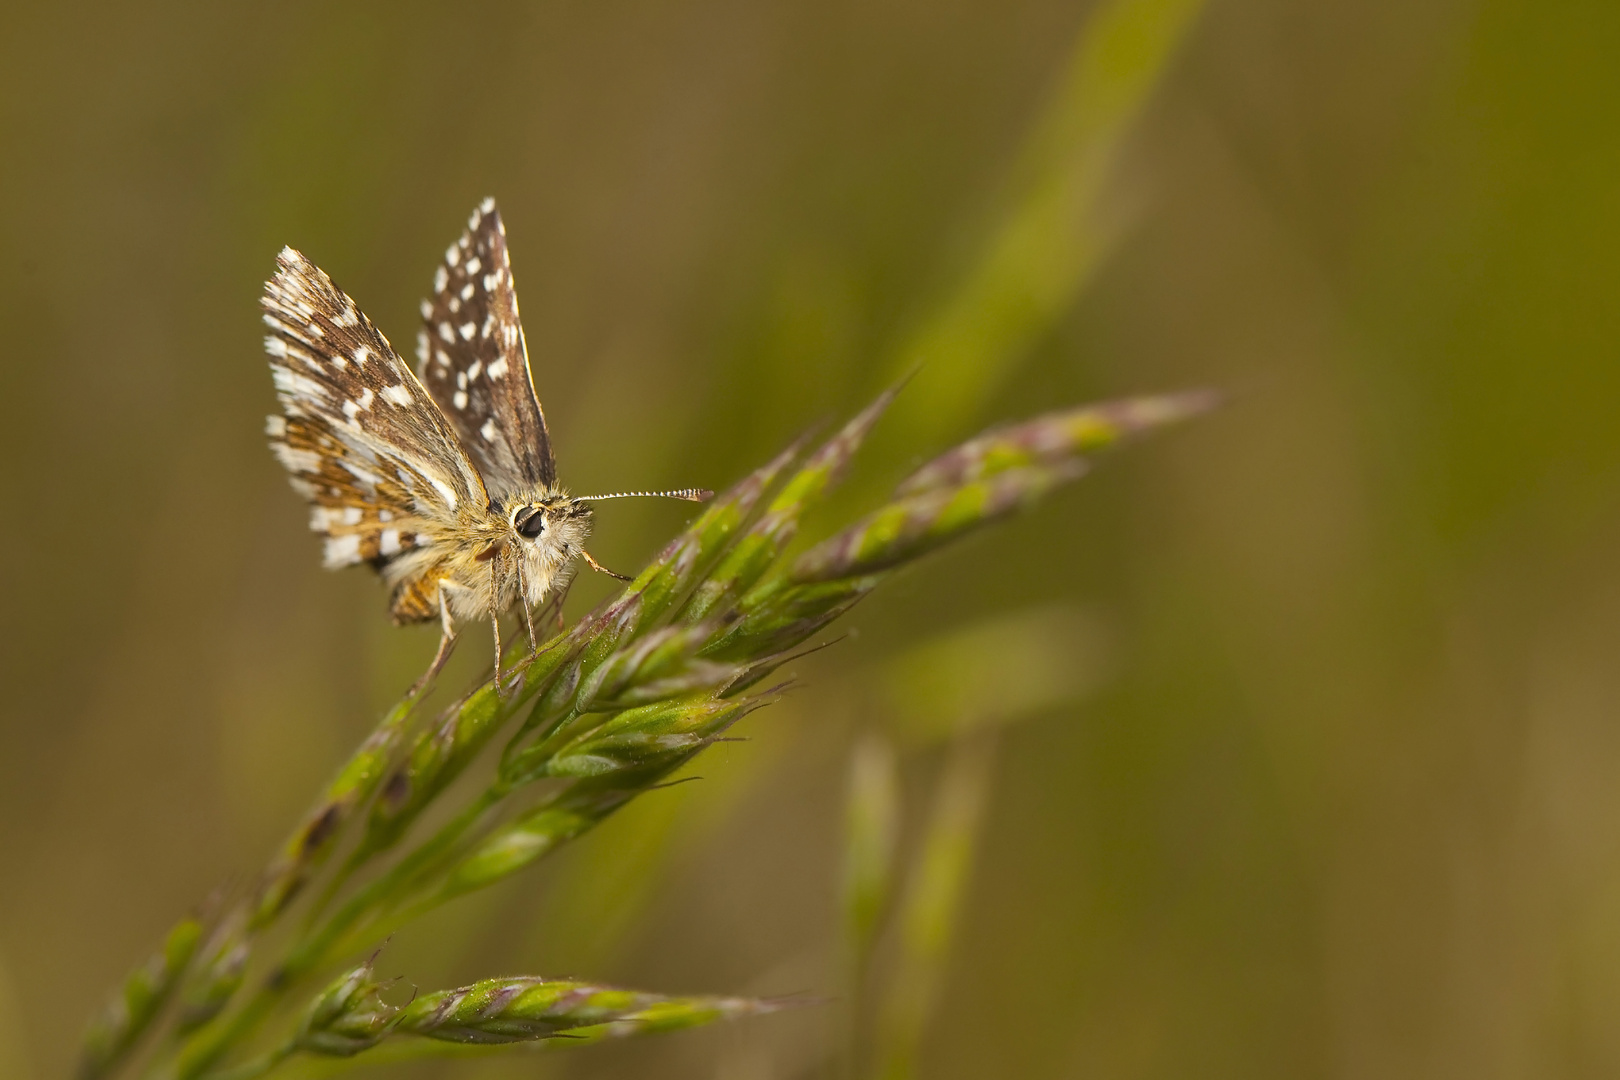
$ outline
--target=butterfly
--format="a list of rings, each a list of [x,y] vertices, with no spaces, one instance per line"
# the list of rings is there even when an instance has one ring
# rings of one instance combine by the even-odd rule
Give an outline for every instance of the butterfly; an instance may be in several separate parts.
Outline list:
[[[577,559],[609,575],[583,547],[592,527],[592,504],[600,499],[656,495],[702,502],[713,493],[700,489],[571,497],[559,484],[546,421],[532,382],[503,225],[493,200],[485,199],[435,271],[432,298],[424,300],[414,373],[353,301],[299,251],[284,247],[262,301],[270,366],[281,411],[266,422],[271,448],[310,507],[309,528],[324,536],[324,563],[330,569],[365,563],[378,572],[389,590],[389,608],[396,625],[439,620],[442,634],[434,661],[412,692],[431,680],[451,653],[459,623],[487,618],[494,628],[496,685],[500,685],[500,615],[520,604],[533,648],[533,609],[565,591]]]

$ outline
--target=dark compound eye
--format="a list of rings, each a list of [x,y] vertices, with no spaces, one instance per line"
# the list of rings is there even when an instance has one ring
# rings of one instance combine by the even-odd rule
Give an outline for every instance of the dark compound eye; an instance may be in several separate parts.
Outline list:
[[[545,514],[537,507],[526,507],[518,512],[514,520],[515,527],[521,536],[531,540],[537,538],[545,528]]]

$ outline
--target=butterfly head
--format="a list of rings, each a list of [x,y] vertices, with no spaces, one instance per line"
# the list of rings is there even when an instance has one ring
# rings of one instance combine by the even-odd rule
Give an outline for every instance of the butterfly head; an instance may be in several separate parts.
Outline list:
[[[576,553],[589,534],[592,523],[592,512],[589,502],[557,493],[545,493],[529,499],[517,500],[505,508],[509,525],[518,542],[535,554],[549,554],[561,561]]]
[[[625,581],[631,579],[601,566],[583,546],[591,531],[594,501],[637,496],[671,497],[691,501],[703,501],[713,496],[707,489],[685,489],[663,492],[626,492],[603,495],[576,497],[546,487],[532,495],[490,504],[489,512],[503,518],[511,536],[500,538],[484,549],[488,553],[477,556],[480,561],[491,558],[506,548],[509,539],[522,555],[521,572],[529,590],[531,602],[537,603],[546,594],[554,575],[564,572],[565,565],[577,556],[593,569]]]

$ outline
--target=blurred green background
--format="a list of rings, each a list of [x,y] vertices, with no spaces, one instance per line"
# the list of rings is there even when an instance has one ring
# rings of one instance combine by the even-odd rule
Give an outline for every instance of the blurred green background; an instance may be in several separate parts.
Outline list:
[[[573,974],[667,991],[835,993],[842,802],[853,734],[892,725],[902,737],[906,845],[915,842],[942,752],[906,737],[907,706],[951,666],[953,631],[1062,642],[1060,692],[1045,694],[1015,660],[934,703],[1015,701],[1022,713],[1002,737],[979,855],[917,1068],[923,1077],[1613,1077],[1620,1060],[1620,62],[1620,4],[1515,0],[1181,0],[819,3],[698,0],[681,3],[28,5],[0,25],[0,316],[4,331],[0,490],[0,1077],[63,1076],[87,1015],[178,914],[227,877],[251,875],[340,758],[432,654],[434,632],[393,630],[369,575],[329,573],[260,431],[272,402],[256,296],[282,243],[309,253],[407,353],[434,262],[479,197],[496,195],[506,219],[537,383],[569,485],[580,491],[730,482],[816,419],[849,413],[914,357],[928,362],[863,460],[844,511],[918,459],[991,422],[1098,397],[1212,384],[1236,395],[1224,412],[1126,451],[1038,512],[929,562],[854,612],[858,637],[798,667],[806,686],[699,763],[706,781],[649,797],[538,871],[440,914],[394,944],[386,963],[426,987],[500,973]],[[412,1076],[814,1076],[836,1029],[837,1006],[576,1054],[411,1066]],[[631,571],[684,520],[680,504],[624,502],[598,514],[597,557]],[[482,657],[466,646],[446,679],[464,685]],[[607,591],[600,580],[576,589],[575,610]]]

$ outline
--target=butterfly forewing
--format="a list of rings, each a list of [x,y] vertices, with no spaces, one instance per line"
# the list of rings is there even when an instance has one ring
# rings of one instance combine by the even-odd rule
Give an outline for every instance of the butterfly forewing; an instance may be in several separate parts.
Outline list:
[[[455,433],[411,371],[356,305],[299,252],[286,248],[263,298],[272,372],[284,416],[270,418],[268,427],[273,449],[312,506],[311,527],[325,535],[328,567],[373,560],[378,567],[412,550],[422,555],[446,532],[464,503],[483,507],[488,498],[477,470],[457,443]]]
[[[435,276],[432,297],[421,304],[425,325],[418,338],[418,371],[422,380],[452,424],[493,494],[499,496],[555,485],[555,467],[543,413],[533,389],[503,227],[493,200],[486,199],[473,214],[465,232],[448,250]]]

